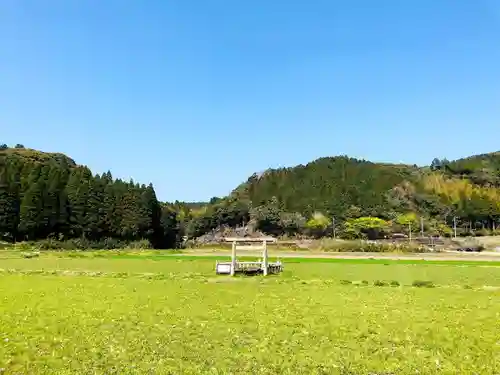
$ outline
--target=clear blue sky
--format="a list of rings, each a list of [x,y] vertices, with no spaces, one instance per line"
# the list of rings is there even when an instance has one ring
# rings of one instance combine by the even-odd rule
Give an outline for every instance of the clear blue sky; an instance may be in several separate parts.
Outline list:
[[[434,156],[453,158],[500,149],[500,2],[493,0],[240,0],[1,0],[0,11],[0,143],[23,143],[26,147],[63,152],[99,173],[110,169],[114,176],[154,184],[161,200],[202,200],[226,194],[255,171],[307,162],[319,157],[345,154],[370,160],[429,164]]]

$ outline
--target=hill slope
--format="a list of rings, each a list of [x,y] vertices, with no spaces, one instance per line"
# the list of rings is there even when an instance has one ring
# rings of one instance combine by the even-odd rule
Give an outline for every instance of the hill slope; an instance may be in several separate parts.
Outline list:
[[[434,160],[430,168],[396,164],[376,163],[342,156],[321,158],[307,164],[289,168],[271,169],[259,175],[255,174],[233,191],[229,196],[207,208],[205,213],[194,218],[190,224],[191,232],[198,235],[221,225],[235,225],[254,221],[260,229],[264,226],[276,234],[291,233],[286,227],[292,225],[296,233],[308,221],[314,225],[313,214],[319,212],[325,216],[323,223],[333,216],[340,221],[365,217],[377,217],[387,220],[393,220],[404,214],[413,214],[441,224],[449,224],[455,215],[470,228],[495,228],[500,218],[500,153],[489,153],[450,162],[446,160]]]
[[[448,174],[456,176],[462,176],[468,178],[474,183],[482,185],[491,185],[500,186],[500,151],[490,153],[477,155],[449,162],[441,162],[443,169],[445,169]]]
[[[316,210],[333,215],[341,215],[353,206],[360,208],[364,215],[381,216],[389,209],[384,194],[395,186],[405,181],[415,181],[419,179],[421,172],[418,168],[402,165],[378,164],[346,157],[332,157],[322,158],[307,164],[294,167],[268,171],[259,177],[254,175],[247,182],[244,188],[253,205],[261,205],[268,201],[274,196],[281,203],[284,210],[294,212],[299,212],[306,215],[312,215]]]
[[[59,153],[46,153],[17,146],[11,149],[3,145],[0,149],[0,239],[12,241],[50,239],[79,240],[72,245],[82,247],[92,246],[103,247],[117,247],[133,241],[146,240],[155,247],[171,247],[175,244],[177,227],[175,215],[169,210],[163,209],[157,199],[152,185],[147,186],[113,179],[110,172],[100,175],[94,175],[87,167],[76,164],[71,158]]]

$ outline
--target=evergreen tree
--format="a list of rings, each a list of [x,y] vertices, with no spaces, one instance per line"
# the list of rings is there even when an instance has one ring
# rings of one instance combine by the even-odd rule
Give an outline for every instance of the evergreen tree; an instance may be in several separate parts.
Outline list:
[[[141,211],[140,216],[140,223],[139,230],[141,234],[141,237],[149,239],[150,242],[155,242],[157,239],[161,230],[161,208],[156,196],[156,193],[151,183],[148,187],[142,186],[140,207]]]
[[[140,222],[141,214],[140,203],[141,195],[140,191],[132,181],[126,185],[126,189],[122,197],[117,210],[121,213],[121,236],[130,241],[140,238]]]
[[[36,240],[40,231],[40,219],[42,215],[43,205],[43,191],[42,189],[43,185],[39,182],[40,168],[34,168],[28,179],[28,186],[29,186],[23,196],[20,207],[20,216],[19,231],[27,240]]]
[[[117,191],[118,183],[113,183],[106,179],[107,183],[104,188],[103,199],[103,204],[102,208],[103,212],[103,223],[105,230],[105,235],[108,237],[112,237],[116,238],[120,237],[120,231],[121,219],[117,212]]]
[[[91,240],[97,241],[102,237],[102,233],[107,232],[105,225],[105,211],[103,206],[104,198],[104,187],[103,182],[99,176],[97,176],[89,180],[89,185],[87,205],[85,216],[85,228],[84,230],[85,236]]]
[[[14,187],[10,180],[7,168],[0,166],[0,238],[8,239],[15,239],[17,232],[19,209],[18,201],[15,192]]]
[[[156,242],[153,243],[156,248],[165,249],[170,249],[178,247],[179,244],[182,239],[180,238],[182,234],[180,231],[180,227],[176,212],[168,207],[163,207],[161,211],[160,230],[161,235],[156,238]]]
[[[71,237],[81,237],[85,235],[86,216],[89,194],[90,179],[92,178],[91,172],[86,168],[80,167],[74,169],[70,174],[66,190],[67,194],[70,232]]]

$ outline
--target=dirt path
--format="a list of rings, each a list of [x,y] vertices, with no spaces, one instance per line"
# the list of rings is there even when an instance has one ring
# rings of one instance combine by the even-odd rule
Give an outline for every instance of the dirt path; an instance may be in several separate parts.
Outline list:
[[[405,254],[385,253],[354,253],[356,252],[342,253],[308,252],[302,251],[290,252],[292,251],[269,251],[269,257],[290,258],[307,258],[342,259],[379,259],[402,260],[409,260],[416,259],[420,260],[467,261],[500,261],[500,253],[491,252],[473,253],[452,252],[432,253]],[[231,251],[219,250],[209,251],[205,250],[194,250],[184,251],[182,255],[193,256],[226,256],[230,257]],[[262,255],[258,252],[240,251],[237,256],[253,256],[258,257]]]

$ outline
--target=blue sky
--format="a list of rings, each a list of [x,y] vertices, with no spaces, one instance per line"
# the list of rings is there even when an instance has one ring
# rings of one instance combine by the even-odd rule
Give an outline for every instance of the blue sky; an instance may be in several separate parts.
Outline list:
[[[110,169],[114,176],[154,184],[161,200],[202,200],[224,195],[254,172],[311,161],[318,157],[345,154],[370,160],[429,164],[434,157],[453,158],[500,149],[500,3],[495,0],[344,0],[240,0],[2,0],[0,6],[0,143],[22,143],[28,147],[65,153],[99,173]]]

